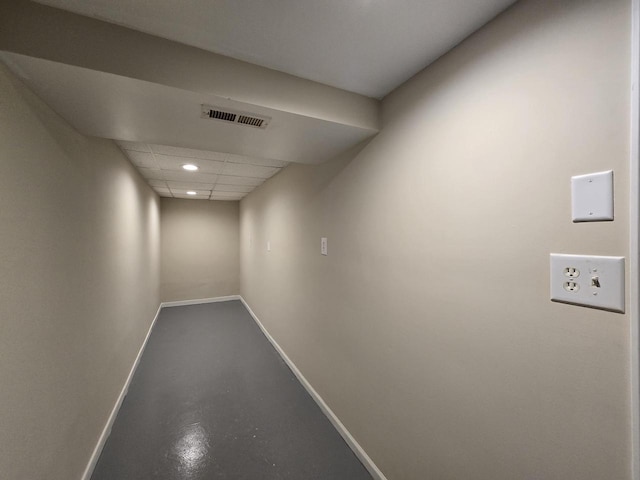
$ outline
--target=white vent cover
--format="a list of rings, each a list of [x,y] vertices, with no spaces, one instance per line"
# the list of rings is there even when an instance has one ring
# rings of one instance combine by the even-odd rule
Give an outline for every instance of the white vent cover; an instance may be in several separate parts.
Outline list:
[[[207,105],[201,105],[201,117],[203,118],[212,119],[228,123],[232,123],[256,128],[265,129],[272,118],[252,113],[243,112]]]

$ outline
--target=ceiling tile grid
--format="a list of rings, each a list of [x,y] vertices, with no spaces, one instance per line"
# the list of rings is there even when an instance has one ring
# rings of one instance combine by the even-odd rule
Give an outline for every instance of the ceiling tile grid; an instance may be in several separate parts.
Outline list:
[[[116,141],[117,144],[154,190],[162,197],[236,201],[241,199],[265,181],[287,166],[288,162],[279,160],[168,146],[125,141]],[[187,171],[182,167],[187,164],[197,165],[198,171]],[[196,192],[191,194],[186,192]]]

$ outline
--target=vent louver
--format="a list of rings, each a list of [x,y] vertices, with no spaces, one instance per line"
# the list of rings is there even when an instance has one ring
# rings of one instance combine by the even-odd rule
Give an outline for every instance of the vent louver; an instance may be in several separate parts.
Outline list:
[[[201,118],[207,118],[250,127],[265,129],[272,118],[251,113],[235,111],[207,105],[202,105],[201,114]]]
[[[261,127],[264,121],[265,120],[263,120],[259,118],[246,116],[245,115],[241,115],[238,119],[238,123],[252,126],[257,127]]]
[[[226,121],[233,122],[236,120],[237,115],[234,114],[229,112],[226,112],[218,110],[209,110],[208,115],[211,118],[213,118]]]

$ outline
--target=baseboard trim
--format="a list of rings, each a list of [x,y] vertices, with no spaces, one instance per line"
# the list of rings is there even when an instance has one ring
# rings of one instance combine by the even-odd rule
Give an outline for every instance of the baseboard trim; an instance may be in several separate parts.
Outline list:
[[[238,295],[232,295],[228,296],[214,297],[206,298],[175,301],[165,302],[161,302],[161,307],[169,307],[191,305],[221,302],[233,300],[239,300],[242,298]]]
[[[90,480],[95,468],[101,453],[108,438],[122,403],[127,393],[134,374],[137,368],[144,350],[157,319],[162,308],[162,303],[158,309],[141,346],[123,387],[108,418],[104,428],[93,451],[88,464],[82,476],[82,480]]]
[[[331,409],[316,391],[276,341],[270,334],[242,296],[238,296],[245,307],[264,334],[303,386],[311,396],[339,433],[357,457],[372,476],[374,480],[387,480],[384,475]]]

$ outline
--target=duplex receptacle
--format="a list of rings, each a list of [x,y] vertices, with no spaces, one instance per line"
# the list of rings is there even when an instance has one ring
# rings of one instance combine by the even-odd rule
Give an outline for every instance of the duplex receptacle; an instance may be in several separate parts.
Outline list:
[[[564,289],[569,292],[578,292],[580,288],[579,284],[577,282],[569,281],[563,284]]]
[[[580,271],[575,267],[571,266],[567,267],[565,267],[563,271],[564,271],[565,276],[572,278],[576,278],[580,275]]]

